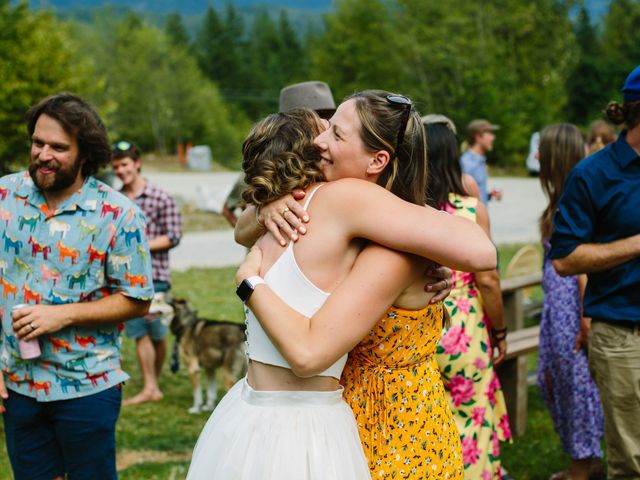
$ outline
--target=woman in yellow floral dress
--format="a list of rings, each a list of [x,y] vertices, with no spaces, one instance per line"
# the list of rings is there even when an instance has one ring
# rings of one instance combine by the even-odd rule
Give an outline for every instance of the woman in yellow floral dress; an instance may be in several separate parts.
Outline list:
[[[443,327],[443,305],[439,303],[419,310],[409,310],[391,307],[370,333],[351,351],[340,382],[345,386],[344,397],[353,410],[373,478],[414,479],[462,479],[462,461],[458,431],[447,402],[441,377],[435,357],[436,345]]]
[[[442,372],[448,399],[460,433],[464,464],[465,478],[484,480],[500,479],[502,474],[500,455],[500,441],[509,441],[511,436],[504,400],[497,375],[494,369],[493,345],[497,351],[495,363],[502,361],[506,348],[506,331],[504,323],[501,293],[498,272],[494,270],[473,274],[454,270],[452,291],[444,303],[451,316],[451,324],[444,332],[437,348],[437,361]],[[449,213],[472,220],[485,228],[489,232],[487,209],[475,198],[467,195],[462,183],[455,136],[446,123],[426,124],[429,141],[429,155],[431,171],[429,189],[434,201]]]

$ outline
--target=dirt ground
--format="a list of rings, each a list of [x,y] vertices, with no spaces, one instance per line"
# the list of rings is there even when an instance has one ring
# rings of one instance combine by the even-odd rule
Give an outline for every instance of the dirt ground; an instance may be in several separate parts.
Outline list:
[[[123,470],[134,464],[145,463],[163,463],[173,461],[188,461],[191,457],[191,452],[187,452],[179,454],[169,452],[149,450],[125,450],[117,453],[117,470]]]

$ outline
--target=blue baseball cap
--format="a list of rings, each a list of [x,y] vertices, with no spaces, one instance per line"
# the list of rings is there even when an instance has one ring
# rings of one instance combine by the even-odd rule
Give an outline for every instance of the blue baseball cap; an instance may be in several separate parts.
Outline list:
[[[620,91],[624,94],[624,101],[627,102],[637,101],[640,100],[640,65],[638,65],[629,75],[626,79],[623,87]]]

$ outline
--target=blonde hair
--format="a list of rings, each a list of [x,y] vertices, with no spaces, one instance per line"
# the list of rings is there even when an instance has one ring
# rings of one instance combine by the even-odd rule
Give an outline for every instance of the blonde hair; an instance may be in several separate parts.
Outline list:
[[[408,202],[423,205],[427,202],[426,188],[428,168],[427,159],[427,144],[425,131],[419,114],[411,105],[401,143],[396,145],[406,112],[406,107],[391,102],[386,98],[397,94],[379,90],[367,90],[350,95],[346,100],[354,99],[357,113],[362,125],[360,135],[366,148],[372,152],[383,150],[387,151],[392,159],[378,178],[378,184]]]
[[[603,120],[595,120],[591,125],[588,133],[587,140],[589,147],[589,155],[598,151],[614,141],[616,138],[616,133],[612,125]]]
[[[324,175],[319,166],[319,154],[312,141],[323,129],[320,118],[314,111],[307,109],[296,109],[270,115],[257,123],[246,138],[242,146],[243,158],[242,166],[245,173],[244,179],[246,186],[241,196],[245,202],[258,206],[268,203],[298,188],[305,188],[319,181],[324,181]]]

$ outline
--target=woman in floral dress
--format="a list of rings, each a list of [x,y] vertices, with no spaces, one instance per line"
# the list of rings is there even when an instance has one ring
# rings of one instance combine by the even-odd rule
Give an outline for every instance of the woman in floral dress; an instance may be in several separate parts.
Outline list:
[[[437,361],[441,370],[449,404],[454,416],[460,436],[463,455],[465,478],[488,480],[501,478],[500,441],[510,441],[511,434],[504,400],[497,375],[492,365],[503,360],[506,349],[506,329],[504,325],[501,291],[497,270],[473,274],[454,270],[452,292],[444,304],[451,315],[451,323],[443,333],[437,349]],[[475,198],[467,195],[462,183],[462,176],[457,154],[458,148],[455,136],[446,122],[427,123],[428,153],[430,163],[429,192],[435,205],[448,212],[477,222],[489,234],[487,209]],[[494,360],[494,347],[497,353]]]
[[[391,307],[367,336],[351,351],[341,379],[344,389],[344,398],[353,410],[361,439],[373,478],[428,479],[463,479],[463,473],[458,434],[447,400],[435,356],[435,351],[442,327],[443,305],[439,303],[417,310]]]
[[[540,181],[549,203],[540,220],[541,232],[545,254],[542,285],[544,292],[544,299],[540,330],[538,373],[538,383],[564,450],[571,458],[569,470],[552,475],[552,479],[586,480],[590,474],[601,469],[602,452],[600,444],[603,434],[603,414],[597,387],[589,372],[587,356],[584,347],[590,319],[585,318],[581,324],[582,296],[586,283],[586,275],[560,277],[554,269],[548,257],[550,245],[548,240],[553,230],[553,216],[565,182],[571,170],[585,155],[585,142],[578,128],[569,124],[551,125],[542,131],[539,149]]]

